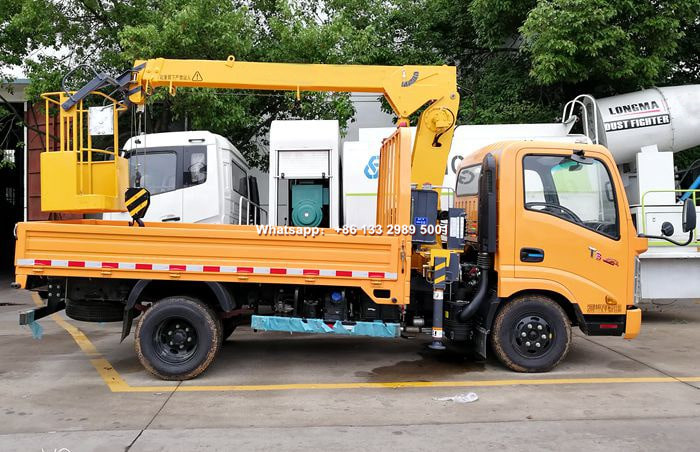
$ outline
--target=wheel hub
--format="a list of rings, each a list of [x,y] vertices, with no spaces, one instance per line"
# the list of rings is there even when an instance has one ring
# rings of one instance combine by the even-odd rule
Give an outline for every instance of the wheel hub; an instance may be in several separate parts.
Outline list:
[[[532,315],[528,315],[523,317],[515,323],[513,330],[513,337],[516,350],[525,357],[534,358],[541,356],[548,351],[554,338],[554,333],[549,323],[543,317]]]
[[[173,364],[178,364],[188,360],[193,356],[198,344],[196,332],[192,325],[187,321],[183,319],[166,319],[160,323],[153,337],[154,346],[158,353],[158,356],[164,361]]]
[[[179,345],[183,344],[186,340],[187,336],[184,331],[180,330],[177,330],[173,335],[173,341],[175,345]]]

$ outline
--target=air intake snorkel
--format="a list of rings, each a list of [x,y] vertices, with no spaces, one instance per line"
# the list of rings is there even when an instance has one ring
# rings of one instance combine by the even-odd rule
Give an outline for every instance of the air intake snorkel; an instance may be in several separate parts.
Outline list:
[[[478,217],[478,244],[479,250],[477,260],[477,266],[480,271],[480,278],[478,288],[471,302],[459,313],[457,318],[461,322],[465,322],[472,318],[486,299],[489,285],[489,275],[492,265],[492,255],[496,252],[497,240],[497,223],[496,162],[493,154],[489,153],[483,159],[479,182]]]

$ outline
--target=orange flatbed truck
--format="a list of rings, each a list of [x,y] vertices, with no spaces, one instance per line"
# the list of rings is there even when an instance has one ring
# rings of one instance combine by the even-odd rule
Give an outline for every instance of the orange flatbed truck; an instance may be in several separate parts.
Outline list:
[[[191,379],[207,369],[222,344],[238,325],[250,324],[255,330],[395,337],[431,328],[434,350],[449,345],[485,356],[489,340],[502,363],[515,371],[538,372],[550,370],[565,357],[571,342],[571,325],[577,325],[587,334],[635,337],[640,331],[641,311],[634,306],[637,255],[646,249],[646,240],[636,235],[620,177],[609,151],[600,146],[536,142],[503,142],[488,147],[463,159],[455,189],[455,207],[440,211],[438,198],[459,104],[454,67],[391,67],[300,65],[237,62],[231,57],[223,62],[149,59],[108,83],[122,83],[127,101],[141,106],[152,89],[165,85],[173,95],[177,86],[375,92],[384,94],[399,117],[397,131],[381,146],[376,226],[357,229],[295,228],[197,224],[147,223],[138,228],[139,213],[148,202],[140,186],[122,196],[127,182],[119,152],[94,150],[87,135],[88,109],[82,101],[108,84],[103,78],[78,91],[45,98],[60,107],[61,134],[58,147],[42,154],[42,200],[45,210],[91,212],[129,209],[134,223],[93,220],[55,221],[20,223],[17,228],[15,287],[38,291],[47,305],[20,313],[20,324],[29,324],[60,309],[78,321],[122,321],[122,341],[130,332],[135,319],[135,350],[145,368],[163,379]],[[407,117],[423,105],[413,151]],[[129,102],[113,100],[115,137],[118,113]],[[693,208],[685,220],[688,231],[694,230]]]

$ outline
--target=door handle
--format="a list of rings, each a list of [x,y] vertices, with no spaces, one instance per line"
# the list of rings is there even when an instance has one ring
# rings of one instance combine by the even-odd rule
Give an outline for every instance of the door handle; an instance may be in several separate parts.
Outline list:
[[[544,250],[537,248],[521,248],[520,253],[520,260],[523,262],[543,262],[544,258]]]
[[[172,215],[166,215],[168,216],[161,217],[161,221],[164,222],[177,222],[181,220],[181,218],[180,216]]]

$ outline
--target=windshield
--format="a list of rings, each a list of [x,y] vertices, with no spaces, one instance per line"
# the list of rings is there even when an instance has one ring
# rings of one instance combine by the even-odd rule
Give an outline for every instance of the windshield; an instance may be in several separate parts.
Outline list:
[[[148,189],[152,195],[177,189],[177,153],[174,151],[159,151],[157,152],[139,152],[131,155],[129,159],[129,164],[130,186],[135,187],[144,187]]]
[[[207,163],[206,146],[180,146],[176,147],[160,147],[134,150],[128,157],[129,166],[130,187],[146,187],[153,195],[205,183],[207,179]]]
[[[526,209],[550,214],[613,238],[619,238],[619,229],[615,194],[610,175],[606,167],[601,161],[589,158],[583,163],[572,160],[569,156],[537,155],[527,155],[523,162],[525,193],[525,205]]]

